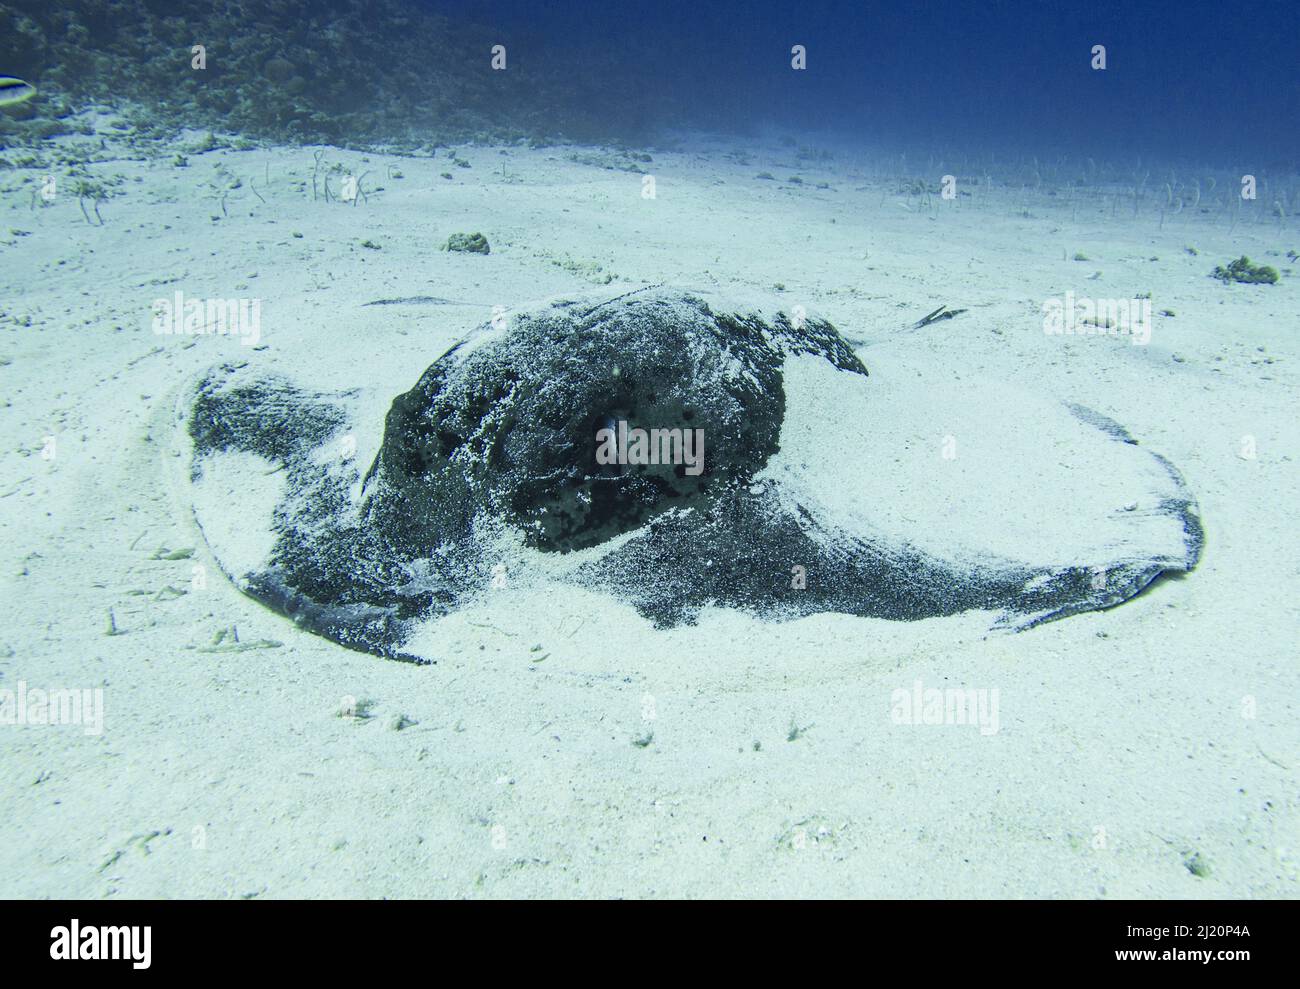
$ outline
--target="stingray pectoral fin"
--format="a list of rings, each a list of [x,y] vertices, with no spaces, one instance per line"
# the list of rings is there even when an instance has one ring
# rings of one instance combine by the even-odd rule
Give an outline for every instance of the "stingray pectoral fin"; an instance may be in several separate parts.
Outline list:
[[[191,390],[186,425],[193,444],[193,464],[198,467],[210,454],[233,450],[257,454],[276,466],[285,466],[310,454],[345,424],[344,410],[326,396],[304,392],[281,376],[260,372],[244,362],[222,364],[207,371]]]
[[[285,379],[241,364],[226,364],[208,371],[193,387],[184,424],[191,451],[189,481],[195,519],[220,567],[242,591],[305,629],[347,647],[395,659],[427,662],[400,649],[412,616],[437,608],[432,595],[410,592],[400,569],[387,559],[359,517],[361,452],[365,444],[358,418],[356,393],[329,395],[302,391]]]
[[[1166,573],[1181,572],[1184,568],[1171,561],[1159,562],[1143,561],[1138,563],[1113,565],[1110,569],[1078,567],[1069,567],[1037,575],[1025,584],[1020,593],[1011,595],[1004,603],[1004,609],[993,623],[995,628],[1021,631],[1048,622],[1089,611],[1102,610],[1121,604],[1141,593],[1157,578]]]
[[[362,603],[323,604],[288,584],[286,573],[277,567],[262,572],[248,575],[241,583],[242,589],[252,597],[273,610],[284,615],[306,630],[354,650],[370,653],[392,659],[426,665],[434,661],[402,651],[398,645],[410,632],[409,622],[399,616],[397,607],[384,607]]]
[[[841,375],[826,362],[800,357],[787,361],[784,377],[788,410],[778,453],[761,477],[772,482],[792,512],[796,506],[814,520],[829,547],[853,538],[866,549],[852,559],[865,582],[884,580],[927,587],[912,618],[942,613],[949,604],[992,609],[1004,626],[1023,627],[1075,613],[1109,607],[1137,594],[1161,573],[1190,570],[1198,560],[1203,539],[1195,502],[1179,474],[1164,458],[1147,450],[1110,419],[1005,385],[981,381],[959,383],[904,367],[866,379]],[[913,600],[901,590],[893,600]]]

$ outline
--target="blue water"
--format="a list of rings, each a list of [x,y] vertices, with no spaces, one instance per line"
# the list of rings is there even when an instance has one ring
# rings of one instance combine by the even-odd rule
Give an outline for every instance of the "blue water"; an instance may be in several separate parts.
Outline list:
[[[492,27],[518,65],[535,55],[563,57],[562,72],[599,81],[612,56],[670,124],[742,130],[772,125],[884,145],[1070,152],[1108,159],[1145,154],[1225,165],[1246,160],[1261,166],[1300,168],[1300,4],[1275,0],[1240,5],[1200,0],[1102,0],[880,3],[863,0],[749,1],[664,0],[643,4],[518,0],[422,0],[432,10]],[[792,70],[790,49],[797,43],[807,48],[807,69]],[[1093,45],[1106,47],[1106,69],[1092,69]]]

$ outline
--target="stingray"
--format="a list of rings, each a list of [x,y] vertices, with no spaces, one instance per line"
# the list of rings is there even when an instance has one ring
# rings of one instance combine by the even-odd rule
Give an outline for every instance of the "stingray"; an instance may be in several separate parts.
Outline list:
[[[1204,542],[1196,503],[1177,469],[1107,416],[996,382],[931,373],[924,362],[867,367],[835,327],[822,318],[723,303],[700,292],[657,287],[616,296],[555,299],[485,324],[438,357],[407,391],[399,385],[325,393],[243,362],[220,365],[203,374],[186,394],[182,418],[196,519],[219,565],[245,593],[327,640],[389,658],[432,661],[421,629],[516,582],[575,586],[613,596],[658,628],[695,622],[705,608],[735,608],[772,622],[827,612],[909,621],[980,611],[991,629],[1017,630],[1127,601],[1161,575],[1192,570]]]

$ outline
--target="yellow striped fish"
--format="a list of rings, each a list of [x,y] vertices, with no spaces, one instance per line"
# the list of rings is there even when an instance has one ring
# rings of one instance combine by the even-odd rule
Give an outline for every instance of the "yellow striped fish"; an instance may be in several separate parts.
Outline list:
[[[0,106],[10,105],[20,103],[30,98],[36,94],[36,88],[31,84],[12,76],[0,75]]]

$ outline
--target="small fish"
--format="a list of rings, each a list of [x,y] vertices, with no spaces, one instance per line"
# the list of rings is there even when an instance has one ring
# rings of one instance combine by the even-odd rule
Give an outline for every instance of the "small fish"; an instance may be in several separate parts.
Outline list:
[[[34,96],[37,91],[33,85],[15,77],[0,74],[0,106],[5,106],[20,103]]]

